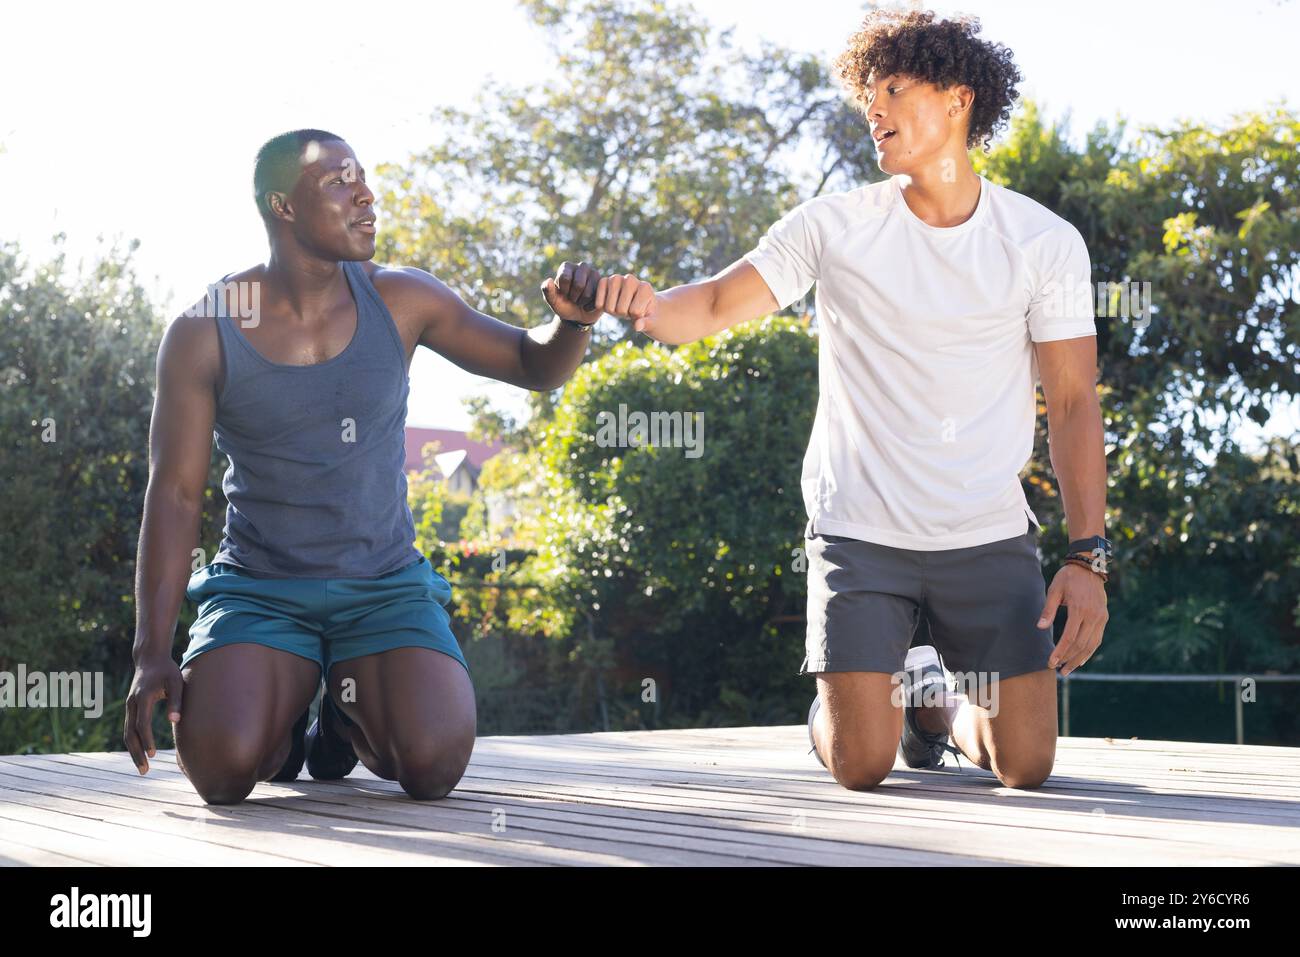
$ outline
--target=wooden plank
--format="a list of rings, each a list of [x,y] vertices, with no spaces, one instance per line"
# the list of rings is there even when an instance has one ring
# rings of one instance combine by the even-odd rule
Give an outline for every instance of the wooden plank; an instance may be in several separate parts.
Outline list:
[[[820,847],[813,853],[798,837],[771,833],[768,840],[739,840],[734,832],[723,831],[693,835],[643,822],[638,826],[624,826],[614,830],[591,823],[591,815],[579,812],[567,816],[519,813],[525,806],[518,804],[505,809],[506,833],[515,836],[522,834],[551,843],[569,838],[579,850],[586,844],[606,855],[617,855],[621,860],[651,863],[684,863],[689,857],[703,855],[709,862],[739,864],[860,863],[868,856],[860,846]],[[405,800],[395,784],[375,781],[392,788],[392,797],[381,805],[359,796],[337,805],[311,800],[309,795],[281,800],[258,799],[257,806],[306,811],[325,820],[345,819],[363,825],[390,826],[428,830],[442,835],[457,827],[462,834],[483,835],[495,843],[503,840],[492,829],[494,807],[448,799],[436,803],[436,821],[430,821],[433,805]],[[904,848],[886,855],[878,853],[874,857],[900,863],[942,863],[953,858],[949,853],[936,854]],[[102,785],[92,781],[92,787],[115,790],[122,785]],[[96,805],[112,805],[101,793],[95,799]]]
[[[1105,768],[1140,770],[1149,769],[1188,768],[1197,773],[1214,772],[1257,781],[1270,780],[1285,784],[1294,784],[1300,772],[1300,762],[1288,766],[1269,759],[1260,760],[1250,755],[1217,755],[1191,760],[1188,755],[1171,756],[1147,752],[1115,752],[1115,760],[1103,763]],[[587,753],[600,763],[673,762],[675,753],[663,748],[608,748],[604,745],[575,742],[558,742],[539,739],[525,743],[510,742],[499,739],[482,739],[479,750],[493,754],[524,754],[533,756]],[[733,768],[738,761],[752,761],[793,770],[792,757],[807,752],[806,739],[801,738],[790,747],[779,741],[761,749],[721,748],[674,749],[679,760],[697,763],[715,761]],[[1057,770],[1081,768],[1099,769],[1098,753],[1082,753],[1060,748],[1057,757]],[[600,760],[595,753],[612,751],[621,755],[616,759]],[[809,755],[810,768],[816,766],[814,759]]]
[[[997,815],[971,816],[965,809],[962,817],[917,804],[914,798],[894,798],[889,809],[873,801],[871,823],[873,832],[867,836],[825,828],[825,822],[835,820],[862,821],[861,809],[829,816],[812,804],[792,804],[789,795],[777,805],[747,789],[703,790],[708,807],[692,808],[696,793],[672,790],[673,801],[665,802],[665,788],[658,788],[651,801],[617,788],[594,789],[590,784],[575,788],[563,782],[547,781],[538,772],[521,773],[517,780],[474,778],[473,769],[456,793],[509,807],[500,800],[503,795],[542,802],[549,800],[576,801],[596,806],[601,815],[618,817],[625,811],[611,802],[634,808],[666,807],[671,815],[681,809],[724,818],[728,829],[749,831],[756,808],[774,807],[757,826],[759,833],[789,835],[791,815],[801,812],[806,822],[807,837],[864,841],[878,845],[880,829],[886,823],[926,827],[930,832],[965,828],[987,832],[992,828],[1007,831],[990,845],[998,859],[1019,859],[1024,856],[1013,848],[1005,852],[1001,849],[1019,835],[1028,840],[1052,842],[1051,857],[1081,863],[1096,846],[1099,833],[1108,840],[1171,840],[1170,854],[1181,860],[1275,861],[1283,846],[1262,828],[1229,829],[1216,822],[1212,824],[1174,820],[1162,827],[1138,817],[1109,815],[1101,818],[1072,811],[1042,811],[1029,823],[1020,807],[997,807]],[[864,797],[835,789],[819,789],[832,799]],[[1114,863],[1114,851],[1097,851],[1097,863]],[[912,837],[897,840],[901,848],[922,849]],[[951,844],[951,835],[936,835],[939,848]],[[991,849],[969,847],[970,851],[987,857]],[[1077,833],[1086,838],[1081,849],[1075,846]],[[884,789],[872,793],[873,798],[886,793]],[[1174,834],[1169,826],[1183,829]],[[718,800],[724,793],[730,800]]]
[[[390,827],[376,827],[354,815],[317,815],[279,808],[267,802],[250,800],[237,806],[212,809],[221,824],[219,833],[196,832],[225,847],[255,846],[290,859],[289,863],[345,864],[395,866],[434,864],[623,863],[616,858],[584,853],[565,853],[565,849],[535,845],[521,840],[497,841],[493,847],[480,840],[466,841],[461,833],[437,833],[438,846],[415,848],[412,844],[424,835]],[[141,834],[166,846],[180,836],[176,828],[142,821],[143,814],[134,807],[122,807],[122,796],[101,792],[93,800],[85,799],[70,806],[51,798],[36,809],[49,815],[55,811],[60,822],[72,816],[92,822],[81,825],[84,833],[97,834],[96,824],[127,826],[136,821]],[[302,832],[310,830],[327,836],[307,838]],[[238,817],[239,824],[231,824],[231,817]],[[241,813],[227,816],[237,807]]]
[[[503,786],[485,791],[457,788],[457,808],[470,815],[489,815],[503,811],[506,828],[522,827],[546,833],[582,833],[609,840],[616,834],[621,843],[644,843],[681,850],[695,847],[768,863],[859,864],[867,860],[899,864],[984,863],[979,857],[953,854],[949,848],[935,853],[901,845],[894,849],[875,840],[839,839],[827,834],[806,833],[806,828],[794,828],[789,812],[766,822],[755,822],[733,815],[720,827],[717,818],[673,811],[658,812],[627,801],[622,791],[609,800],[552,789],[532,793]],[[368,819],[389,819],[392,814],[402,812],[401,805],[375,803],[364,798],[346,799],[350,811],[366,814]],[[345,798],[334,794],[312,797],[325,807]],[[312,784],[312,790],[326,788],[324,781]],[[808,845],[809,837],[817,839],[815,847]]]
[[[1033,791],[1014,792],[1001,786],[990,772],[966,766],[957,774],[919,772],[896,765],[895,774],[902,780],[910,779],[929,787],[975,787],[983,794],[992,787],[1003,793],[1040,794],[1076,791],[1082,797],[1090,797],[1093,791],[1119,791],[1131,796],[1135,783],[1152,793],[1184,794],[1201,792],[1216,796],[1226,794],[1224,787],[1186,786],[1183,778],[1104,783],[1086,779],[1076,779],[1068,773],[1059,773],[1050,778],[1044,787]],[[532,771],[544,771],[562,761],[567,771],[596,778],[615,778],[627,780],[660,780],[665,771],[689,771],[701,777],[723,781],[736,777],[736,768],[689,767],[685,765],[647,764],[643,761],[629,760],[597,764],[579,764],[573,757],[551,753],[529,760],[511,760],[486,749],[479,749],[471,765],[471,770],[480,767],[509,768]],[[829,782],[829,775],[809,757],[807,771],[800,773],[789,771],[790,761],[777,773],[761,773],[753,763],[743,767],[746,779],[763,781],[771,779]],[[1277,790],[1278,801],[1263,803],[1259,797],[1260,787],[1243,785],[1242,794],[1257,802],[1255,808],[1264,813],[1295,810],[1295,804],[1290,799],[1299,780]],[[1250,810],[1250,805],[1243,804],[1239,808],[1244,812]],[[1164,787],[1166,780],[1174,786]]]
[[[739,774],[761,780],[829,780],[829,774],[817,764],[800,773],[787,770],[768,771],[754,764],[742,767],[716,768],[629,760],[615,763],[586,763],[571,754],[513,758],[485,752],[476,756],[471,766],[529,769],[562,765],[572,773],[596,777],[644,778],[669,773],[693,773],[705,779],[727,780]],[[1076,786],[1081,789],[1094,791],[1119,788],[1131,792],[1134,786],[1217,795],[1239,795],[1262,800],[1276,797],[1279,807],[1286,807],[1300,779],[1269,784],[1172,773],[1119,773],[1113,769],[1092,767],[1089,778],[1070,768],[1058,767],[1046,784],[1058,788]],[[954,774],[942,774],[944,780],[973,784],[980,787],[1003,787],[990,772],[965,764]],[[893,770],[900,775],[925,775],[927,780],[937,780],[936,776],[900,765]],[[1096,780],[1104,774],[1108,780]]]
[[[21,811],[15,812],[11,806],[4,806],[0,820],[3,826],[3,841],[0,848],[5,855],[26,855],[30,850],[59,858],[59,864],[126,866],[140,866],[170,862],[148,853],[137,854],[98,837],[80,834],[74,826],[69,827],[61,820],[52,820],[48,823],[34,823],[22,819]],[[0,790],[0,802],[4,794]]]
[[[456,835],[449,835],[439,848],[412,850],[411,835],[388,828],[385,833],[366,833],[367,829],[338,827],[336,822],[317,820],[307,823],[308,815],[283,814],[280,833],[274,828],[239,828],[223,826],[219,833],[204,838],[200,830],[191,835],[177,833],[173,827],[144,824],[138,812],[117,810],[108,805],[96,805],[88,815],[85,806],[48,797],[41,806],[29,809],[38,820],[48,820],[55,814],[61,826],[84,836],[111,842],[115,848],[134,848],[147,838],[153,847],[174,849],[179,845],[193,847],[187,841],[205,839],[212,844],[205,857],[227,847],[268,846],[287,863],[366,866],[459,865],[480,863],[497,855],[456,853]],[[310,837],[292,831],[296,828],[312,827],[318,830],[330,824],[330,837]],[[172,863],[205,864],[199,858]],[[528,863],[529,857],[513,863]]]
[[[1130,841],[1161,842],[1159,850],[1168,860],[1233,860],[1239,862],[1300,862],[1300,849],[1292,839],[1287,846],[1275,835],[1253,825],[1230,830],[1221,826],[1152,821],[1141,817],[1040,811],[1030,816],[1021,809],[1000,817],[963,815],[959,817],[929,808],[900,809],[876,802],[859,809],[857,814],[828,812],[811,804],[803,806],[785,801],[778,805],[783,819],[798,813],[808,830],[841,840],[862,839],[859,829],[865,829],[873,843],[935,850],[958,844],[968,853],[994,859],[1013,860],[1029,859],[1082,864],[1096,852],[1096,863],[1116,863],[1116,850],[1100,847],[1114,839],[1131,851]],[[538,783],[532,791],[527,785],[497,780],[474,781],[469,787],[481,784],[491,793],[527,794],[540,799],[549,794],[584,801],[620,800],[630,807],[663,807],[661,803],[631,792],[599,795],[586,788],[576,792],[554,784]],[[740,815],[765,802],[740,793],[730,802],[720,799],[716,791],[705,794],[713,813],[729,813],[726,827],[741,828],[749,826]],[[901,837],[890,836],[899,829]]]
[[[1293,798],[1300,780],[1300,749],[1173,742],[1060,739],[1055,773],[1042,788],[1020,791],[1004,788],[991,773],[964,764],[960,773],[920,772],[898,766],[882,787],[861,794],[839,788],[807,752],[806,728],[793,726],[480,738],[466,776],[452,796],[437,802],[410,802],[395,782],[382,781],[360,767],[345,781],[262,784],[240,806],[205,807],[168,752],[159,752],[149,776],[140,777],[124,752],[0,758],[0,826],[26,827],[22,839],[0,844],[0,862],[50,861],[78,849],[116,863],[136,845],[167,859],[249,854],[283,863],[328,863],[757,864],[1005,864],[1300,863],[1300,808]],[[212,814],[198,839],[194,821]],[[505,833],[490,827],[504,813]]]
[[[1014,794],[1019,798],[1014,814],[1022,813],[1025,799],[1041,801],[1046,798],[1055,796],[1049,782],[1049,786],[1039,790],[1017,792],[998,787],[995,797],[1004,794]],[[1287,808],[1290,813],[1286,815],[1266,816],[1255,815],[1253,819],[1259,823],[1268,822],[1289,826],[1298,822],[1293,804],[1277,806]],[[514,771],[515,779],[527,782],[537,782],[548,771],[545,766]],[[1182,820],[1178,812],[1201,807],[1197,803],[1184,801],[1181,807],[1170,808],[1167,812],[1157,812],[1156,816],[1161,816],[1174,820]],[[952,776],[921,772],[911,772],[914,778],[949,779],[961,776]],[[477,760],[471,766],[467,779],[471,779],[481,771]],[[752,781],[747,783],[744,789],[745,794],[752,794],[756,786]],[[1104,811],[1104,801],[1102,806],[1094,803],[1089,812],[1099,807]],[[883,794],[890,789],[886,787],[872,793]],[[1214,821],[1216,826],[1222,822],[1217,814]],[[834,791],[835,794],[849,794],[847,792]],[[985,772],[987,778],[991,781],[993,777]],[[1092,796],[1088,795],[1084,799],[1093,800]],[[908,800],[914,803],[916,799],[910,798]],[[802,797],[794,793],[793,797]],[[1243,806],[1240,801],[1236,806]],[[1233,809],[1230,804],[1227,810]],[[1251,819],[1248,815],[1247,820]]]
[[[763,856],[770,856],[771,852],[771,842],[761,841],[756,842],[756,849],[759,854]],[[489,813],[483,810],[479,803],[477,803],[471,806],[475,815],[475,821],[480,822],[484,821]],[[919,859],[922,858],[929,860],[930,856],[913,852],[904,851],[900,853],[892,856],[896,858],[906,857],[910,855]],[[363,807],[365,803],[354,800],[350,803],[349,813],[355,813],[359,802]],[[520,816],[518,813],[508,811],[508,820],[515,820],[517,824]],[[755,849],[746,849],[742,854],[743,857],[752,858],[755,853]],[[736,842],[733,841],[723,849],[729,852],[733,852],[737,849],[733,846]],[[583,812],[579,812],[578,817],[584,820],[584,824],[591,816]],[[659,846],[665,843],[663,837],[659,837],[654,839],[655,846]],[[674,844],[676,838],[669,836],[668,844]],[[834,857],[828,848],[826,854],[822,855],[824,857]],[[861,854],[855,854],[854,860],[861,860]],[[790,860],[782,858],[781,861],[789,864]],[[716,848],[716,844],[709,847],[712,849]],[[589,823],[586,828],[590,830]],[[780,835],[783,839],[785,835]],[[373,816],[369,819],[374,820]],[[445,824],[446,822],[439,819]]]
[[[701,738],[697,732],[685,731],[602,733],[578,735],[482,738],[479,743],[499,747],[533,749],[560,746],[574,746],[614,753],[630,752],[663,754],[674,751],[687,755],[715,754],[720,756],[750,749],[789,749],[807,753],[806,728],[796,726],[760,729],[739,729],[763,731],[763,736],[734,734],[736,729],[721,729],[713,737]],[[1156,756],[1231,760],[1249,766],[1266,769],[1277,765],[1293,769],[1300,764],[1300,749],[1233,745],[1203,745],[1196,747],[1143,747],[1144,742],[1128,742],[1108,745],[1082,739],[1058,738],[1058,756],[1076,754],[1091,761],[1101,754],[1124,756]],[[631,740],[609,740],[626,735]]]
[[[1072,767],[1059,765],[1048,785],[1056,787],[1069,783],[1087,790],[1121,789],[1129,793],[1135,783],[1146,787],[1170,785],[1172,790],[1192,792],[1207,791],[1217,794],[1241,793],[1253,797],[1276,797],[1280,806],[1291,806],[1290,799],[1300,778],[1282,779],[1271,785],[1223,780],[1194,780],[1184,776],[1141,774],[1118,776],[1112,769],[1090,768],[1091,778],[1078,778]],[[695,770],[702,774],[733,775],[740,770],[751,776],[768,777],[757,762],[744,764],[738,769],[734,757],[732,765],[714,769],[679,763],[653,762],[648,759],[631,757],[625,760],[578,765],[579,753],[526,752],[528,763],[508,761],[499,752],[480,749],[476,754],[474,764],[490,764],[496,766],[536,767],[562,760],[576,772],[596,775],[629,774],[638,768]],[[788,754],[776,753],[773,766],[782,768],[776,775],[782,777],[826,777],[826,773],[810,756],[805,764],[809,771],[800,773],[789,770],[793,763]],[[960,781],[970,777],[990,783],[996,778],[990,773],[963,763],[961,774],[944,776]],[[904,774],[920,774],[904,767],[899,762],[894,771]],[[1118,779],[1111,782],[1094,780],[1101,773]]]
[[[1108,799],[1093,792],[1106,790],[1124,793],[1126,801],[1131,799],[1133,787],[1114,785],[1099,788],[1086,781],[1070,787],[1067,778],[1060,776],[1050,779],[1044,787],[1033,791],[1013,791],[995,784],[995,778],[989,773],[968,768],[954,775],[904,770],[896,775],[899,782],[912,781],[928,790],[960,793],[965,800],[978,796],[961,789],[978,788],[981,793],[996,799],[1013,793],[1022,800],[1069,796],[1076,800],[1093,802],[1089,810],[1106,805]],[[1154,808],[1163,807],[1171,811],[1197,809],[1255,820],[1261,823],[1300,823],[1294,801],[1262,801],[1252,796],[1249,800],[1222,800],[1209,807],[1196,802],[1206,798],[1191,799],[1186,788],[1156,788],[1148,782],[1143,789],[1145,805]],[[616,765],[586,766],[567,764],[566,771],[597,779],[623,780],[633,784],[646,780],[661,781],[664,769],[637,769],[631,761]],[[517,761],[497,765],[486,752],[480,751],[471,764],[469,773],[472,777],[482,767],[511,768],[534,778],[553,769],[553,762],[521,766]],[[781,780],[815,780],[819,785],[830,783],[825,772],[819,768],[807,776],[782,775]],[[747,782],[747,787],[764,787],[767,776],[751,775]],[[731,773],[722,773],[716,780],[730,781]],[[1217,798],[1223,791],[1208,792]],[[979,781],[971,782],[968,778],[977,775]]]
[[[103,865],[93,861],[88,861],[36,847],[26,846],[13,839],[5,841],[4,849],[0,854],[0,867],[99,867]]]
[[[811,796],[821,798],[843,796],[848,800],[853,795],[836,788],[821,770],[811,791],[805,786],[809,778],[797,779],[803,789],[785,785],[779,788],[753,774],[738,780],[734,776],[719,776],[717,785],[699,775],[681,782],[685,787],[745,794],[766,793],[802,801]],[[935,792],[941,797],[954,792],[965,802],[979,798],[1006,806],[1005,797],[1014,794],[1018,804],[1008,806],[1007,814],[1020,814],[1027,801],[1070,802],[1069,810],[1076,811],[1081,801],[1088,801],[1087,812],[1129,804],[1096,800],[1096,796],[1067,794],[1049,785],[1036,791],[1014,791],[1004,788],[986,789],[973,797],[962,789]],[[550,781],[589,781],[594,784],[649,784],[662,794],[663,775],[653,770],[611,772],[608,768],[584,768],[564,768],[565,778],[544,778]],[[1293,825],[1300,822],[1294,804],[1278,804],[1279,813],[1257,812],[1252,806],[1224,801],[1210,807],[1217,822],[1226,816],[1240,818],[1246,823]],[[555,766],[542,763],[528,767],[491,765],[478,755],[467,772],[467,781],[483,775],[489,770],[517,781],[537,781],[555,771]],[[1205,799],[1170,801],[1162,797],[1143,804],[1145,808],[1170,819],[1189,809],[1206,813]],[[910,770],[897,779],[950,781],[954,776]],[[911,807],[918,806],[914,797],[906,796],[899,803]],[[887,794],[894,789],[888,784],[874,793]],[[995,779],[987,772],[982,772],[989,784]],[[354,777],[364,771],[357,767]],[[736,780],[742,781],[741,787],[735,787]]]
[[[306,824],[329,829],[334,839],[356,845],[355,833],[365,834],[365,844],[401,849],[403,853],[419,854],[411,849],[414,840],[437,840],[437,851],[449,853],[453,847],[465,847],[467,858],[512,856],[511,864],[540,859],[544,862],[578,864],[643,862],[648,863],[700,863],[790,863],[773,859],[765,850],[755,854],[734,844],[711,845],[707,848],[667,847],[662,839],[633,840],[625,837],[619,841],[596,840],[571,828],[534,833],[531,828],[516,828],[504,835],[491,831],[491,816],[474,807],[472,815],[453,813],[454,803],[445,799],[435,804],[408,801],[393,784],[394,814],[407,815],[413,810],[423,817],[403,819],[400,839],[385,837],[397,825],[368,819],[349,805],[343,812],[300,811],[283,803],[266,800],[257,794],[242,804],[219,809],[240,819],[245,828],[259,830],[258,846],[277,839],[281,829]],[[112,812],[120,810],[110,795],[130,801],[120,782],[92,780],[93,796],[82,800],[94,808],[94,818],[122,820]],[[445,861],[430,859],[405,863],[457,863],[461,857],[447,857]],[[362,863],[351,850],[349,862]],[[273,821],[265,817],[274,808]],[[262,784],[258,790],[275,786]],[[222,835],[233,829],[226,825]]]

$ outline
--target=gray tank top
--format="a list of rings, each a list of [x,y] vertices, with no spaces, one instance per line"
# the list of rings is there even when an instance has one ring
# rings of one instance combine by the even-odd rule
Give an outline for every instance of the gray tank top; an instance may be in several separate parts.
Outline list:
[[[339,355],[323,363],[305,366],[273,363],[261,355],[241,331],[239,316],[216,318],[226,372],[218,398],[214,430],[215,445],[230,460],[222,484],[228,503],[223,539],[213,562],[222,561],[268,578],[375,578],[397,570],[423,557],[414,546],[415,530],[406,495],[404,435],[409,387],[404,346],[392,316],[359,263],[343,262],[343,267],[357,310],[357,327],[352,341]]]

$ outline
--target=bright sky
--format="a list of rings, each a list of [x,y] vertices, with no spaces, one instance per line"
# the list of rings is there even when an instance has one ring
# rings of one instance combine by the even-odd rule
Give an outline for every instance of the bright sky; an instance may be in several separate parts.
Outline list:
[[[513,0],[475,0],[471,3],[396,0],[374,5],[338,2],[76,3],[47,0],[6,8],[5,51],[0,60],[0,174],[7,185],[0,239],[17,240],[31,259],[47,253],[51,235],[64,231],[72,258],[93,257],[98,237],[141,240],[136,267],[169,315],[198,298],[206,284],[266,257],[265,236],[249,194],[253,156],[265,138],[292,127],[319,126],[347,136],[366,168],[403,159],[430,143],[429,112],[438,104],[469,105],[486,75],[518,85],[539,82],[548,74],[548,50]],[[1010,45],[1027,80],[1021,92],[1039,99],[1051,116],[1070,111],[1076,136],[1101,118],[1163,125],[1181,116],[1217,123],[1236,111],[1300,101],[1300,79],[1292,47],[1300,32],[1300,3],[1270,0],[1195,3],[1103,0],[1083,4],[976,0],[966,4],[932,3],[941,12],[964,11],[981,16],[985,36]],[[719,26],[736,26],[742,44],[767,39],[833,58],[862,17],[858,0],[703,0],[695,5]],[[409,424],[461,428],[469,424],[460,397],[485,391],[501,406],[522,408],[523,392],[469,375],[422,348],[413,363]]]

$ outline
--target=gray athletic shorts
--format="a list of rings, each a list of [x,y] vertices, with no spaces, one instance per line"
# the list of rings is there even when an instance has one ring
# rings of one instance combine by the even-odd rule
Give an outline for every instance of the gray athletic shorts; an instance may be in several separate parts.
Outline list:
[[[911,645],[934,645],[948,671],[982,675],[980,681],[993,681],[1047,668],[1054,647],[1050,630],[1036,627],[1045,604],[1045,585],[1037,555],[1037,530],[1027,516],[1028,531],[1022,536],[978,546],[937,551],[907,550],[834,535],[815,534],[805,540],[808,563],[808,600],[806,657],[799,673],[870,671],[892,674],[902,671],[906,654]]]

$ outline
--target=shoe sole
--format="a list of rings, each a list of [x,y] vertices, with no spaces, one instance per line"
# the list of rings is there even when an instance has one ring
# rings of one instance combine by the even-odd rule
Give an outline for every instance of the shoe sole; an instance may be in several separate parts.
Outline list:
[[[826,767],[824,762],[817,751],[815,740],[813,734],[813,724],[817,713],[820,709],[820,696],[815,696],[809,710],[808,725],[809,738],[811,750],[810,752],[824,768]]]
[[[928,746],[924,744],[919,727],[915,723],[915,706],[910,702],[916,685],[926,681],[928,670],[932,667],[937,670],[937,675],[930,677],[930,681],[938,680],[946,685],[945,673],[936,649],[932,646],[925,645],[910,648],[905,659],[904,670],[907,675],[905,681],[904,725],[897,752],[898,756],[911,770],[948,770],[943,766],[937,766],[932,763]],[[919,747],[926,749],[924,757],[911,757],[903,742],[914,737]]]

